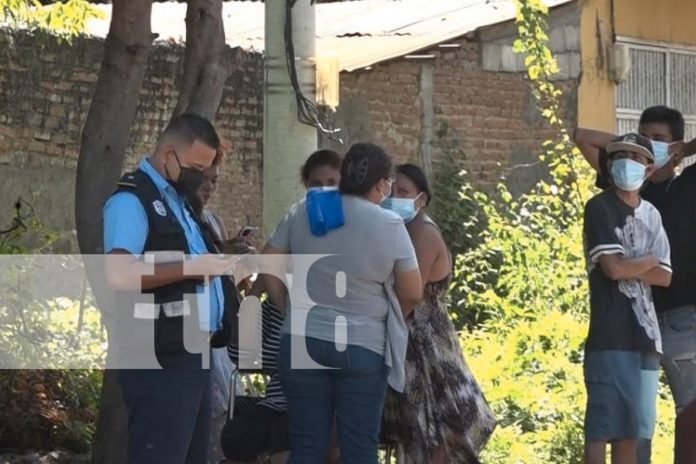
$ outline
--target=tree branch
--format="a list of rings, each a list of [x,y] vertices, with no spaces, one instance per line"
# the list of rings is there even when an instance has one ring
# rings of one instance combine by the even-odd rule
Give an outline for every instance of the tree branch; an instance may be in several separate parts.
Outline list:
[[[224,30],[222,19],[222,0],[189,0],[187,9],[186,22],[187,27],[186,40],[186,50],[184,60],[184,70],[179,98],[172,117],[177,116],[185,112],[193,112],[214,121],[221,101],[225,83],[229,75]]]

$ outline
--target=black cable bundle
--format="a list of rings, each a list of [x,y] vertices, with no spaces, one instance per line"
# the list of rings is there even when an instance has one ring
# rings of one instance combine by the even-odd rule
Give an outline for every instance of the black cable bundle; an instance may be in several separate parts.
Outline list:
[[[303,123],[318,128],[328,139],[343,143],[338,134],[341,130],[335,127],[335,116],[334,112],[331,108],[319,106],[304,96],[298,80],[295,61],[295,54],[292,36],[292,10],[297,0],[286,0],[286,12],[284,33],[286,53],[286,62],[292,87],[295,92],[297,104],[298,120]]]

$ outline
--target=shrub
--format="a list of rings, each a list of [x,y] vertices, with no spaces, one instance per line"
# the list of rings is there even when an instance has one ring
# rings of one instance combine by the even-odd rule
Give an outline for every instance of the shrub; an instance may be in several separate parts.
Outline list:
[[[488,308],[479,304],[468,296],[482,290],[481,283],[491,283],[495,280],[500,262],[500,254],[491,250],[482,251],[481,246],[484,232],[488,226],[486,214],[465,170],[461,169],[459,163],[464,154],[456,145],[442,152],[439,167],[433,176],[434,196],[431,208],[431,215],[440,228],[454,260],[454,277],[448,296],[448,305],[451,318],[456,328],[460,330],[464,328],[473,329],[490,317]],[[460,262],[463,256],[470,257],[465,266]],[[444,136],[447,128],[442,128],[440,135]]]
[[[64,449],[77,452],[85,452],[89,450],[94,432],[99,404],[99,397],[101,386],[101,372],[97,370],[8,370],[0,372],[0,449],[25,450],[47,450]]]
[[[105,340],[98,313],[89,298],[43,297],[31,293],[29,281],[40,277],[35,266],[30,265],[32,256],[17,257],[18,266],[5,266],[0,272],[0,287],[4,288],[0,302],[0,355],[5,366],[20,363],[57,367],[53,369],[36,370],[20,369],[0,371],[0,449],[18,451],[33,450],[37,451],[63,449],[76,452],[86,452],[90,448],[98,412],[102,377],[101,370],[65,369],[69,365],[96,365],[100,363]],[[32,218],[21,218],[18,213],[13,225],[22,224],[5,228],[6,234],[0,234],[0,255],[50,252],[54,234],[45,232],[38,221]],[[32,235],[35,243],[32,249],[26,247],[27,235]],[[57,254],[51,259],[61,259]]]
[[[542,115],[558,133],[557,140],[544,143],[545,153],[540,158],[548,163],[551,174],[550,182],[541,182],[533,192],[514,201],[505,187],[500,188],[500,199],[494,202],[479,194],[477,198],[485,211],[488,223],[481,246],[458,257],[455,287],[462,287],[466,305],[485,315],[481,324],[470,333],[462,335],[462,344],[470,365],[499,419],[499,425],[482,456],[482,461],[496,464],[517,463],[580,463],[583,459],[583,424],[585,393],[582,371],[583,344],[587,331],[589,302],[582,247],[582,215],[584,203],[592,194],[589,167],[578,166],[579,152],[572,144],[560,113],[560,91],[551,81],[559,68],[549,48],[545,17],[549,9],[540,0],[516,0],[518,36],[513,45],[514,51],[524,54],[528,78]],[[653,462],[671,462],[673,411],[663,378],[658,397],[658,421],[653,442]],[[493,267],[480,263],[493,253],[499,253],[501,265]]]

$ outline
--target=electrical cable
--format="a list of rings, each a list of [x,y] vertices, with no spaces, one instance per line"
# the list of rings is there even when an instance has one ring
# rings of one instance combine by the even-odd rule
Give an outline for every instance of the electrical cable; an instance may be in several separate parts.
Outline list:
[[[296,68],[296,60],[293,40],[292,37],[292,10],[297,0],[286,0],[286,12],[284,32],[286,58],[286,62],[291,85],[295,93],[297,104],[297,112],[298,120],[303,123],[317,128],[322,134],[332,141],[336,141],[342,144],[343,142],[338,135],[341,129],[336,127],[335,122],[335,111],[329,107],[318,105],[303,95],[299,81]]]

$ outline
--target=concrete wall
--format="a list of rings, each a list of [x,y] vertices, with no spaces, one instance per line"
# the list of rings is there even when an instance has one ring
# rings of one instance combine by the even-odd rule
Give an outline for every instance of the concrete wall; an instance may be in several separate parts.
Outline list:
[[[690,45],[696,45],[696,30],[693,23],[696,13],[696,2],[680,0],[662,0],[658,2],[651,0],[613,0],[615,31],[616,35],[648,40],[669,42]]]
[[[583,73],[579,93],[579,125],[586,126],[612,131],[616,129],[615,93],[616,87],[611,74],[611,51],[616,36],[652,41],[696,46],[696,29],[692,24],[696,11],[696,3],[691,1],[675,0],[661,0],[657,2],[649,0],[582,0],[581,44]]]
[[[580,76],[581,70],[580,39],[581,8],[577,1],[551,10],[547,21],[548,27],[549,47],[557,61],[559,69],[556,80],[576,79]],[[483,45],[482,52],[482,69],[489,71],[518,72],[526,72],[523,55],[514,52],[512,44],[517,34],[517,26],[513,21],[488,27],[479,31],[479,38]]]
[[[614,132],[616,124],[615,99],[615,86],[610,77],[610,54],[613,41],[613,32],[611,0],[584,0],[583,5],[581,25],[582,75],[579,91],[579,110],[578,119],[579,125]]]
[[[66,232],[74,229],[74,196],[75,174],[81,132],[91,100],[103,51],[103,42],[95,39],[76,40],[71,46],[45,40],[34,40],[24,35],[10,36],[0,31],[0,200],[0,226],[9,221],[12,205],[19,195],[32,205],[37,216],[48,228]],[[262,70],[260,55],[238,51],[235,55],[235,69],[226,86],[216,125],[222,137],[229,140],[232,146],[220,177],[220,187],[211,207],[220,213],[230,229],[238,228],[249,222],[261,224]],[[152,51],[126,158],[126,169],[132,169],[139,159],[151,151],[158,135],[167,122],[175,105],[183,55],[182,47],[157,45]]]

